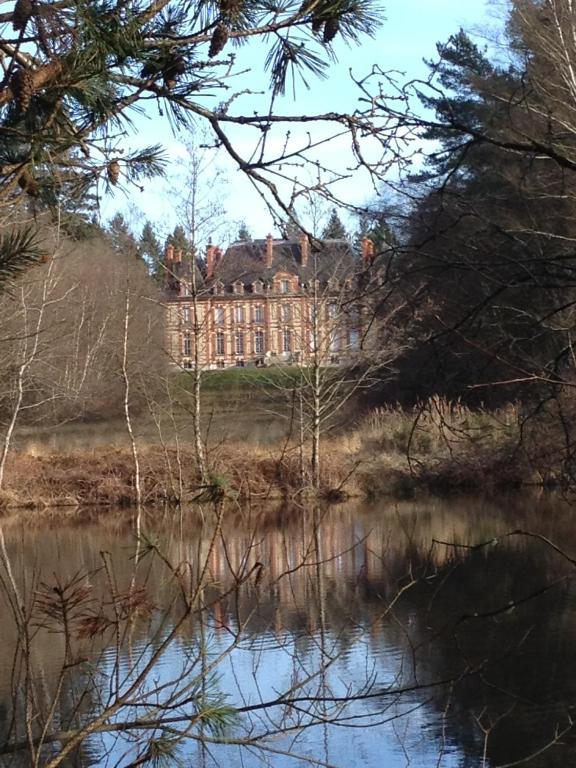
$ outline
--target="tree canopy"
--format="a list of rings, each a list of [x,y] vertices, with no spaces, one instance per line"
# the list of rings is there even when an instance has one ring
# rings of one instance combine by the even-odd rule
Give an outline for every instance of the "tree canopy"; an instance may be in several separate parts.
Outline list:
[[[569,91],[569,66],[576,64],[575,53],[566,41],[573,24],[567,0],[552,0],[545,4],[532,0],[512,1],[504,38],[506,56],[482,49],[462,30],[438,46],[438,60],[429,62],[430,78],[414,87],[415,104],[409,103],[410,85],[403,91],[403,109],[380,100],[381,112],[395,121],[395,130],[423,140],[425,162],[406,181],[407,200],[399,227],[404,235],[397,245],[397,273],[411,295],[419,294],[435,307],[426,331],[433,370],[422,376],[422,362],[412,366],[422,380],[452,395],[476,391],[484,398],[490,390],[509,397],[521,387],[538,385],[553,388],[565,381],[572,366],[571,335],[576,297],[575,215],[576,211],[576,148],[573,138],[575,100]]]

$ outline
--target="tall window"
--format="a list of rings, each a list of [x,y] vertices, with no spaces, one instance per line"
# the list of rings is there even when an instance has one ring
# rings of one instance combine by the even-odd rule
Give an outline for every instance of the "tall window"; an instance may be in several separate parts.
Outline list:
[[[349,329],[349,346],[353,349],[358,349],[360,345],[360,335],[358,330],[354,328]]]
[[[224,334],[221,330],[216,333],[216,355],[225,355],[225,339]]]
[[[183,355],[186,357],[190,357],[192,354],[192,346],[191,337],[189,333],[185,333],[183,340]]]
[[[280,283],[280,292],[284,294],[285,294],[290,292],[290,281],[286,280],[281,280]]]
[[[256,330],[254,336],[254,350],[256,354],[264,354],[264,332],[260,330]]]
[[[225,322],[225,311],[224,307],[216,307],[214,310],[214,314],[215,324],[219,325],[223,325]]]
[[[244,306],[242,305],[236,305],[234,308],[234,319],[236,323],[243,323],[244,321]]]
[[[261,305],[256,305],[254,308],[254,322],[257,323],[263,323],[264,321],[264,307]]]
[[[292,318],[292,308],[290,304],[283,304],[281,307],[281,318],[283,322],[290,322]]]
[[[190,323],[191,319],[191,311],[190,307],[186,306],[183,309],[183,319],[184,323]]]
[[[239,331],[235,333],[235,355],[244,355],[244,334]]]
[[[290,352],[292,347],[292,335],[290,329],[285,329],[283,332],[283,352]]]

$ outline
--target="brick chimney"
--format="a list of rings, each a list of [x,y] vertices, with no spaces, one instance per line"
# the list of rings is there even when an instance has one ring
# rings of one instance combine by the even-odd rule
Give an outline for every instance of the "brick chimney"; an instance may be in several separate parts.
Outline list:
[[[309,240],[308,235],[302,234],[300,238],[301,260],[301,266],[306,267],[308,263],[309,251]]]
[[[374,244],[372,240],[365,236],[362,240],[362,258],[364,266],[368,268],[374,259]]]
[[[173,260],[174,256],[174,249],[173,245],[168,245],[166,246],[165,257],[165,263],[167,264]]]
[[[174,256],[173,256],[175,264],[176,263],[181,263],[183,254],[182,249],[179,249],[174,251]]]
[[[208,278],[212,278],[214,273],[216,257],[217,248],[210,243],[207,247],[206,252],[206,273]]]
[[[273,251],[274,243],[272,235],[268,233],[266,240],[266,246],[265,263],[267,268],[271,268],[273,260]]]

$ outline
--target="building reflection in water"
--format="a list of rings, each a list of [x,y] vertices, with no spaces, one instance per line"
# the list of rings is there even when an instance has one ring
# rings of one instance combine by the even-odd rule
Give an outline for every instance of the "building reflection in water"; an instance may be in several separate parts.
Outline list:
[[[210,550],[210,523],[203,529],[192,512],[148,521],[147,528],[165,555],[193,585],[206,561],[208,570],[200,598],[204,609],[188,619],[151,673],[152,684],[170,686],[201,663],[207,668],[222,655],[209,680],[235,707],[274,699],[279,692],[301,683],[298,694],[327,700],[356,690],[370,695],[342,711],[331,701],[316,709],[314,728],[289,730],[301,723],[302,711],[272,709],[244,716],[235,726],[234,734],[271,732],[279,725],[288,732],[271,740],[273,752],[258,754],[277,767],[299,764],[286,751],[337,766],[454,766],[503,765],[535,755],[534,766],[566,765],[575,751],[570,726],[576,696],[574,668],[574,599],[571,564],[537,540],[503,535],[520,526],[561,542],[568,551],[576,552],[570,517],[559,504],[519,498],[514,501],[451,500],[333,509],[227,510],[220,538]],[[98,598],[106,598],[101,553],[107,552],[119,593],[134,584],[134,542],[128,525],[119,517],[98,525],[35,529],[15,523],[5,529],[9,550],[20,587],[30,594],[56,571],[61,581],[83,572]],[[109,633],[79,644],[93,671],[79,663],[67,676],[58,699],[58,723],[91,717],[112,674],[131,676],[144,665],[181,610],[173,582],[157,558],[149,557],[138,566],[137,579],[156,609],[131,624],[129,639],[118,656]],[[38,627],[33,661],[35,697],[50,707],[65,650],[60,636]],[[138,748],[123,736],[105,734],[89,738],[65,765],[130,765]],[[0,642],[6,651],[0,663],[0,734],[9,727],[15,692],[11,683],[16,633],[10,620],[0,624]],[[183,747],[183,757],[197,764],[239,766],[257,758],[239,748],[195,741]],[[493,544],[474,551],[436,542],[472,543],[497,539]],[[0,765],[27,766],[26,757],[17,754],[0,758]],[[406,694],[390,695],[397,688],[412,688]]]

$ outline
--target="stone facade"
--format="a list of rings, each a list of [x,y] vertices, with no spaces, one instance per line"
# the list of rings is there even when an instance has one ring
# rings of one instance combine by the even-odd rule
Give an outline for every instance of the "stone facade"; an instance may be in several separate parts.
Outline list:
[[[339,364],[358,351],[362,330],[362,314],[354,299],[360,260],[356,259],[348,243],[336,240],[316,243],[313,250],[308,239],[276,240],[269,236],[263,240],[235,243],[224,253],[214,245],[208,247],[204,264],[192,264],[184,255],[168,247],[165,258],[167,298],[167,348],[173,363],[182,368],[193,368],[196,364],[205,369],[282,364],[308,364],[312,354],[321,355],[323,364]],[[365,241],[363,247],[364,265],[370,258],[370,241]]]

